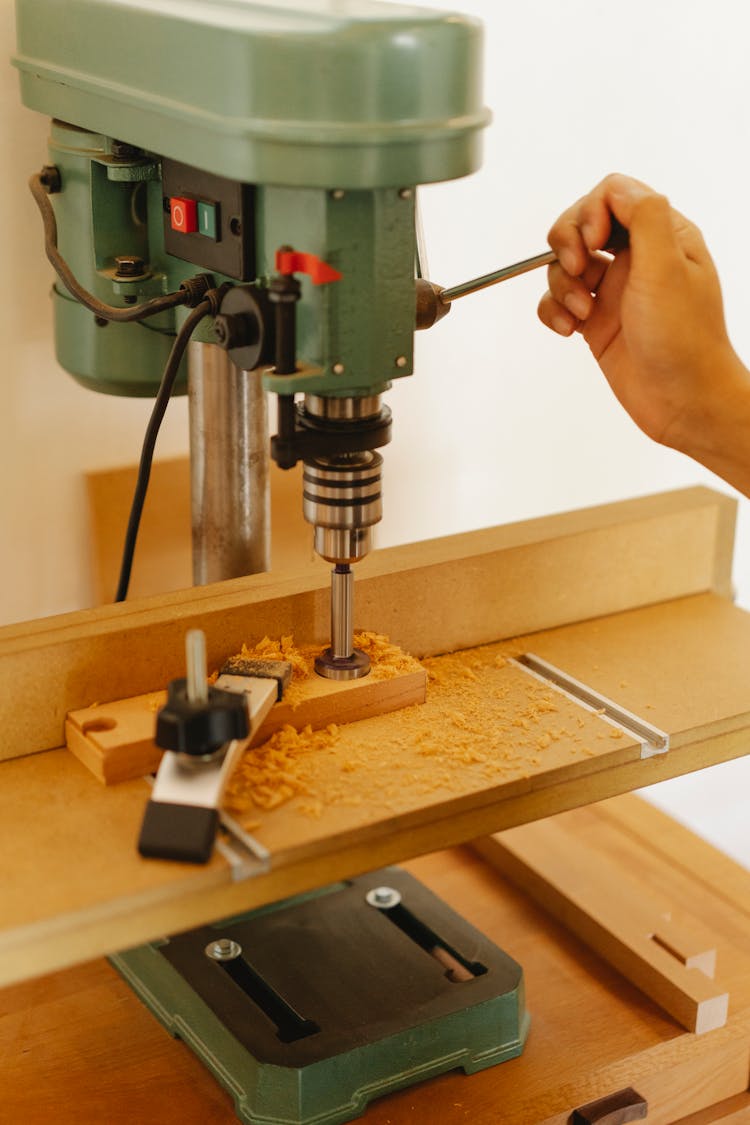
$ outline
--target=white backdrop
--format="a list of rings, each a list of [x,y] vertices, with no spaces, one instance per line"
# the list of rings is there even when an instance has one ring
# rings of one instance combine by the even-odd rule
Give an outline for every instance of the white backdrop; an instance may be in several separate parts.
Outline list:
[[[451,4],[433,0],[431,7],[457,8],[482,19],[486,27],[486,98],[495,120],[486,137],[484,170],[464,181],[421,189],[431,279],[449,285],[543,250],[546,231],[558,212],[610,170],[629,172],[655,185],[702,227],[723,279],[730,332],[740,354],[750,362],[747,195],[750,166],[750,69],[747,64],[748,10],[745,0],[627,0],[525,0],[521,3],[473,0]],[[385,517],[378,536],[381,546],[445,534],[699,482],[719,483],[684,457],[651,444],[620,410],[581,341],[556,339],[537,323],[535,309],[545,278],[531,275],[457,304],[448,319],[418,340],[417,374],[395,385],[389,397],[395,416],[395,440],[386,452]],[[47,122],[19,106],[15,71],[0,67],[0,213],[4,217],[0,285],[3,396],[0,417],[0,623],[83,606],[88,582],[82,472],[136,461],[150,404],[90,394],[55,367],[50,329],[50,272],[43,255],[39,220],[26,188],[26,177],[44,162]],[[741,500],[736,580],[740,601],[750,606],[750,525],[747,501]],[[171,455],[188,449],[185,402],[171,403],[157,453]],[[14,47],[12,4],[0,0],[0,57],[8,58]],[[744,809],[737,804],[737,851],[750,857]],[[706,776],[671,787],[687,809],[691,783],[706,793]],[[724,843],[731,814],[716,813]],[[723,779],[734,765],[711,774]]]

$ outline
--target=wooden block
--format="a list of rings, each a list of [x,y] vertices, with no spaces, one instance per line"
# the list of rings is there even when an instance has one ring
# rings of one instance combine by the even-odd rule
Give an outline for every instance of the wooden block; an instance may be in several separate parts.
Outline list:
[[[675,1125],[747,1125],[750,1120],[750,1093],[742,1093],[721,1101],[721,1102],[687,1117],[683,1117]]]
[[[716,951],[683,919],[671,921],[668,904],[662,903],[644,886],[622,871],[611,861],[593,853],[559,822],[550,819],[504,832],[473,842],[474,849],[656,1002],[688,1030],[700,1034],[723,1026],[727,1019],[728,993],[709,979],[715,967]]]
[[[65,736],[68,749],[103,783],[108,785],[144,776],[155,771],[158,767],[163,752],[154,743],[156,714],[166,701],[166,690],[72,712],[66,717]]]
[[[162,753],[153,740],[157,711],[165,704],[166,692],[162,691],[70,712],[66,720],[65,731],[67,747],[101,782],[108,785],[140,777],[157,770]],[[385,677],[378,675],[377,664],[366,678],[348,682],[328,680],[314,675],[297,686],[291,700],[284,699],[275,704],[265,722],[247,746],[259,745],[287,724],[299,730],[309,726],[315,730],[325,728],[329,723],[345,724],[425,702],[427,672],[414,660],[407,671]]]

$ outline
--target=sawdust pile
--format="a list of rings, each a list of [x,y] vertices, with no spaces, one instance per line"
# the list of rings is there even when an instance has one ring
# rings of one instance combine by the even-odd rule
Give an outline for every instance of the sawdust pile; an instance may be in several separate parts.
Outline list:
[[[564,768],[571,761],[593,755],[592,740],[600,735],[600,721],[593,716],[582,717],[579,708],[511,664],[507,642],[422,661],[428,675],[427,702],[349,725],[332,725],[318,731],[283,728],[261,746],[248,750],[230,783],[227,806],[249,830],[255,830],[264,822],[257,817],[288,804],[293,813],[315,818],[352,808],[374,816],[440,801],[494,785],[516,782],[525,790],[530,776],[542,769]],[[421,666],[383,636],[359,633],[355,642],[371,656],[371,678],[383,679]],[[295,670],[290,692],[296,689],[303,698],[305,680],[313,675],[314,647],[296,647],[290,637],[277,642],[265,641],[242,655],[291,660]]]
[[[253,647],[243,646],[240,654],[242,658],[287,661],[292,665],[292,680],[285,694],[285,701],[293,707],[306,696],[306,682],[315,676],[314,661],[320,650],[320,645],[297,645],[292,636],[284,636],[277,640],[265,637]],[[392,643],[386,636],[370,632],[354,633],[354,645],[370,657],[371,669],[367,678],[369,682],[385,680],[420,667],[419,662]]]

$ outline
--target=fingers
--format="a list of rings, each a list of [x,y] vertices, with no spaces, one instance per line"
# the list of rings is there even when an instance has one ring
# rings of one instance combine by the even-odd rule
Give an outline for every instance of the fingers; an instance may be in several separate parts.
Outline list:
[[[599,328],[619,325],[619,309],[614,308],[628,284],[633,292],[657,294],[668,292],[691,265],[697,267],[709,280],[715,277],[715,269],[699,229],[670,206],[668,199],[640,181],[620,174],[611,174],[560,216],[549,232],[549,242],[559,261],[549,270],[549,289],[540,302],[538,312],[543,323],[562,335],[569,336],[577,329],[583,329],[587,339],[599,335]],[[610,240],[613,216],[629,233],[629,251],[616,254],[614,263],[598,253]]]
[[[553,297],[549,290],[540,300],[537,311],[539,318],[544,325],[561,336],[568,337],[576,331],[580,323],[576,317]]]
[[[554,298],[581,320],[586,318],[591,311],[593,304],[592,294],[596,293],[610,263],[609,259],[597,256],[589,258],[588,263],[580,277],[573,277],[558,263],[553,263],[548,270],[548,279],[549,289]]]
[[[587,320],[594,308],[594,294],[597,290],[610,264],[610,259],[603,257],[590,257],[581,277],[573,277],[557,262],[549,267],[548,274],[549,289],[540,302],[538,310],[540,318],[545,325],[562,335],[569,336]]]
[[[573,276],[580,276],[587,266],[591,254],[606,247],[609,240],[612,227],[612,214],[628,231],[634,208],[645,198],[657,195],[648,186],[635,179],[618,174],[612,174],[604,179],[589,193],[564,212],[550,230],[548,240],[565,270]]]

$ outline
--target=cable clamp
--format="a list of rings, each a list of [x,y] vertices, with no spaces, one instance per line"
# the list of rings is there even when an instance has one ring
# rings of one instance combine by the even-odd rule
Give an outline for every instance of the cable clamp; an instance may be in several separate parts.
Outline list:
[[[211,274],[201,274],[185,280],[180,284],[180,291],[187,295],[184,304],[190,308],[195,308],[208,296],[209,292],[213,290],[215,285],[214,279]],[[212,308],[214,314],[216,310]]]

